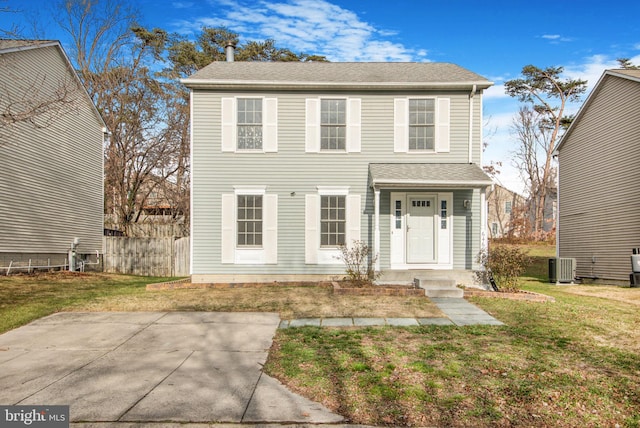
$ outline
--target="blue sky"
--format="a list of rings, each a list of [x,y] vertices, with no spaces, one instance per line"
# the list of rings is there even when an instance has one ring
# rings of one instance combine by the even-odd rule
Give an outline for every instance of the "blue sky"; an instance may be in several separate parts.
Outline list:
[[[324,55],[332,61],[428,61],[456,63],[487,78],[496,84],[484,94],[485,137],[488,147],[484,154],[484,163],[501,161],[503,165],[498,179],[509,188],[522,191],[522,182],[511,161],[515,143],[510,133],[512,119],[519,106],[517,101],[506,96],[503,87],[504,81],[518,77],[523,66],[533,64],[540,67],[564,66],[566,77],[587,79],[591,89],[606,68],[617,68],[616,58],[625,57],[640,65],[640,2],[611,3],[588,0],[578,2],[559,0],[555,2],[433,0],[277,0],[257,1],[235,0],[138,0],[132,3],[140,10],[142,24],[188,35],[196,34],[202,26],[225,26],[240,34],[241,41],[275,39],[278,46],[301,52]],[[24,18],[36,16],[44,37],[65,40],[49,20],[50,0],[0,0],[0,6],[24,11],[20,13],[0,13],[0,28],[8,28],[12,22],[19,24],[28,36],[30,26]],[[573,113],[578,110],[580,103],[569,107]]]

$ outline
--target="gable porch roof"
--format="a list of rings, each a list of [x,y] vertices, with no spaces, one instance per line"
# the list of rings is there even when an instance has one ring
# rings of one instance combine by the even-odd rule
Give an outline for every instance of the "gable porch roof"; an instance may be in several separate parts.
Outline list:
[[[463,163],[458,164],[450,163],[373,163],[369,165],[370,184],[374,189],[391,188],[481,188],[490,187],[493,183],[491,179],[478,165]]]

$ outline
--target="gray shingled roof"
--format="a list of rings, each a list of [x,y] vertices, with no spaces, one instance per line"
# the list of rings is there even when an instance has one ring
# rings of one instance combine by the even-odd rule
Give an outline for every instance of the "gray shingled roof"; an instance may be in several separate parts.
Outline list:
[[[403,187],[474,188],[478,188],[493,185],[492,180],[477,164],[445,164],[385,163],[371,163],[369,167],[371,186],[378,188]]]
[[[490,87],[493,83],[479,75],[454,64],[446,63],[401,63],[397,62],[379,63],[352,62],[348,63],[313,62],[220,62],[212,63],[182,82],[191,87],[247,85],[263,86],[267,85],[276,86],[348,86],[395,87],[470,87],[475,85],[480,89]]]

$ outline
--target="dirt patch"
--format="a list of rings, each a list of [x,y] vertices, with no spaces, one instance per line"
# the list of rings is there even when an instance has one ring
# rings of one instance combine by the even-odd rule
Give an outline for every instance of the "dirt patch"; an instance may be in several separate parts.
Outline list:
[[[341,283],[335,281],[331,283],[333,288],[333,293],[337,295],[366,296],[405,296],[426,297],[424,290],[414,286],[400,285],[377,285],[362,287],[353,287],[349,282]]]
[[[464,297],[481,297],[498,298],[516,300],[523,300],[535,302],[555,302],[555,298],[547,295],[527,291],[513,292],[499,292],[475,289],[464,289]]]
[[[625,287],[610,286],[588,285],[583,285],[579,286],[561,286],[562,291],[577,295],[603,298],[627,303],[635,305],[640,305],[640,288],[634,287],[635,288]]]

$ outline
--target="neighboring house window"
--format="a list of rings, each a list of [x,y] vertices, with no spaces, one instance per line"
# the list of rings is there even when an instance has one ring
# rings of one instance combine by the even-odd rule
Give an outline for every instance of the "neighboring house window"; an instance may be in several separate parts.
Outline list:
[[[262,247],[262,218],[263,201],[261,195],[238,195],[237,200],[237,243],[238,247]]]
[[[346,150],[346,99],[321,99],[321,150]]]
[[[261,150],[263,141],[262,118],[262,99],[258,98],[237,98],[237,142],[238,150]]]
[[[236,98],[221,98],[221,152],[277,152],[278,144],[278,99],[257,97],[247,98],[240,97]]]
[[[330,152],[339,151],[349,153],[361,151],[361,98],[348,98],[340,99],[332,98],[306,98],[305,103],[305,152],[310,153]]]
[[[435,146],[435,99],[409,99],[409,151],[415,151],[434,150]]]
[[[510,201],[506,201],[505,204],[505,213],[510,214],[512,211],[512,202]]]
[[[321,229],[320,237],[321,247],[336,247],[345,244],[346,222],[346,196],[321,196],[321,219],[320,223]]]
[[[491,225],[492,231],[492,235],[493,237],[497,237],[498,233],[498,224],[494,222]]]
[[[438,153],[450,151],[450,99],[445,97],[434,97],[430,98],[394,98],[394,152],[407,153],[413,152],[424,153]]]

